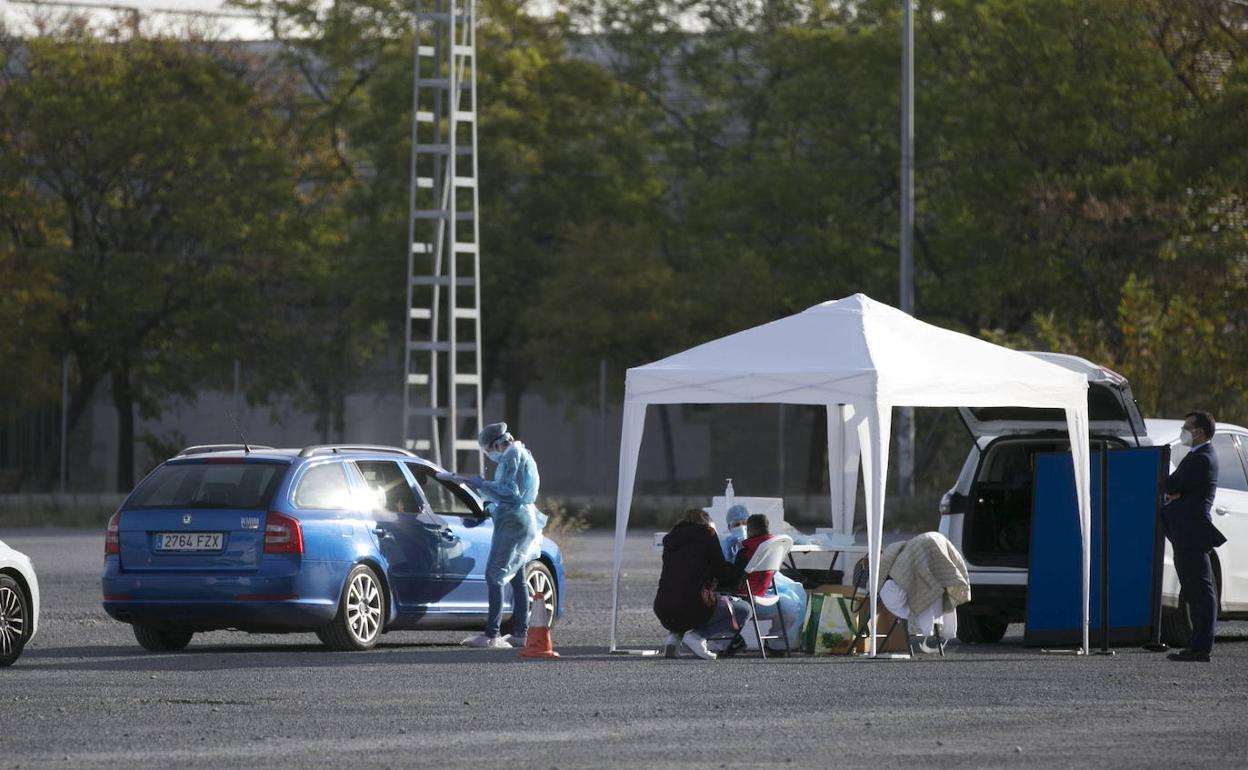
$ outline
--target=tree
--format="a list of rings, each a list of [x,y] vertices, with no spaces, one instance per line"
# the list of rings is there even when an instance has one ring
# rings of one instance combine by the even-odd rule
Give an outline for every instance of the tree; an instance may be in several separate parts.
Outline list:
[[[576,268],[575,252],[587,230],[602,225],[625,226],[655,214],[661,191],[651,169],[648,119],[635,98],[600,66],[578,55],[567,17],[534,17],[523,0],[488,0],[480,4],[477,38],[484,373],[485,390],[502,387],[509,421],[518,420],[520,396],[538,379],[564,382],[537,336],[550,328],[544,321],[543,279]],[[322,144],[332,144],[340,160],[337,168],[344,213],[342,249],[348,261],[368,268],[355,272],[353,305],[370,328],[394,338],[402,335],[406,246],[412,74],[411,6],[398,3],[338,3],[325,12],[309,1],[277,5],[272,28],[287,44],[284,61],[308,80],[300,124],[320,131]]]
[[[40,305],[56,323],[42,322],[31,345],[72,357],[76,376],[66,417],[75,426],[101,382],[108,384],[119,422],[116,486],[127,491],[134,481],[134,414],[155,415],[168,397],[193,395],[241,354],[264,347],[267,312],[261,285],[281,263],[299,226],[294,169],[280,120],[251,77],[259,68],[223,49],[187,41],[136,38],[121,42],[103,42],[78,27],[60,35],[5,42],[0,93],[0,177],[5,180],[4,198],[23,202],[1,212],[11,265],[24,280],[36,274],[48,297]]]

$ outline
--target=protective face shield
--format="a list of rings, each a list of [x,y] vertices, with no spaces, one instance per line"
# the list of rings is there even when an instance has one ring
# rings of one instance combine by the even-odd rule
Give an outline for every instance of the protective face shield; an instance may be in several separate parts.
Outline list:
[[[1180,443],[1185,446],[1192,446],[1194,438],[1192,432],[1186,428],[1182,428],[1180,435]]]

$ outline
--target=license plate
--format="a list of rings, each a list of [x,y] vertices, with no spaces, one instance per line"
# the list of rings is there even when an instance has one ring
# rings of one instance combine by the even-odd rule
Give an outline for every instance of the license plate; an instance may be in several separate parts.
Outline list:
[[[220,551],[223,547],[223,533],[178,532],[176,533],[157,533],[156,549],[160,551]]]

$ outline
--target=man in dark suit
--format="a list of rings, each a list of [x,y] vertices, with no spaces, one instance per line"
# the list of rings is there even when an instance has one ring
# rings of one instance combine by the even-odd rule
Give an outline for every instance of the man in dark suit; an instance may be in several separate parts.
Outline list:
[[[1217,599],[1209,552],[1227,540],[1213,524],[1210,514],[1217,488],[1218,462],[1210,442],[1216,429],[1212,415],[1202,410],[1186,414],[1180,441],[1191,448],[1166,483],[1162,516],[1164,531],[1172,543],[1174,565],[1190,615],[1191,631],[1189,647],[1182,651],[1171,653],[1168,659],[1183,662],[1209,662],[1213,644],[1217,609]]]

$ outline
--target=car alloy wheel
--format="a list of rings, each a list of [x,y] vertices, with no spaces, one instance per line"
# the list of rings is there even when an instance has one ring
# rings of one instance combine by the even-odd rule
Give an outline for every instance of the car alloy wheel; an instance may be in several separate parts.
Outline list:
[[[530,565],[527,576],[527,584],[530,602],[537,593],[542,593],[544,598],[543,602],[552,620],[554,619],[557,598],[554,583],[547,569],[539,561]]]
[[[347,626],[355,640],[362,645],[368,645],[374,640],[380,630],[382,614],[382,594],[372,572],[368,570],[361,570],[355,574],[349,586],[346,599],[346,608]]]
[[[5,576],[0,583],[0,665],[7,665],[17,659],[24,645],[28,619],[25,600],[16,584],[12,579]]]

